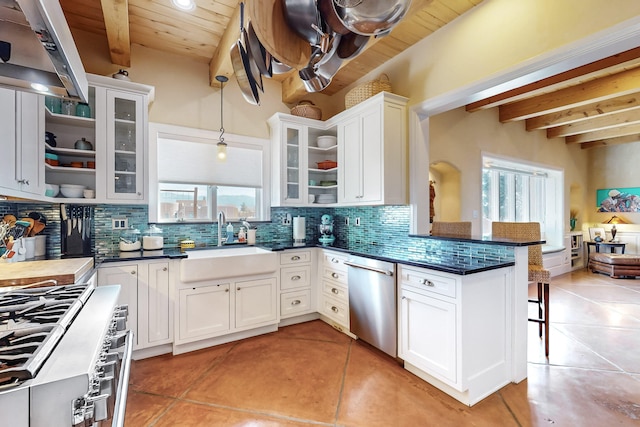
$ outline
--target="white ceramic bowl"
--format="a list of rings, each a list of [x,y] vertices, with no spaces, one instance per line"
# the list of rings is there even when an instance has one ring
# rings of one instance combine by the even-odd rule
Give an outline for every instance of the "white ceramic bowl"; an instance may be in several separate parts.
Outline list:
[[[329,148],[335,146],[337,143],[337,137],[335,136],[326,135],[324,136],[319,136],[316,141],[319,148]]]
[[[55,184],[46,184],[45,196],[48,197],[56,197],[59,193],[60,189],[59,185]]]
[[[62,184],[60,187],[60,191],[64,197],[71,198],[83,198],[83,192],[86,187],[81,185],[66,184]]]
[[[84,191],[83,189],[83,194],[84,198],[88,198],[90,199],[95,198],[95,190],[91,189],[85,189]]]

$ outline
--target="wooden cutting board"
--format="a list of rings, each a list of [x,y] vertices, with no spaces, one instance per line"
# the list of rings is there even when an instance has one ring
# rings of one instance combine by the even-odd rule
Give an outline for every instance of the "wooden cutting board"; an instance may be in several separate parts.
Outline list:
[[[301,69],[306,67],[309,61],[311,54],[311,48],[309,43],[297,35],[288,25],[284,16],[283,5],[283,0],[247,0],[247,10],[248,14],[257,36],[261,43],[270,54],[285,64],[296,69]]]
[[[74,258],[69,259],[29,261],[12,263],[4,263],[0,264],[0,287],[24,285],[44,280],[53,279],[58,281],[58,285],[72,284],[79,280],[82,276],[93,268],[94,264],[93,258]]]

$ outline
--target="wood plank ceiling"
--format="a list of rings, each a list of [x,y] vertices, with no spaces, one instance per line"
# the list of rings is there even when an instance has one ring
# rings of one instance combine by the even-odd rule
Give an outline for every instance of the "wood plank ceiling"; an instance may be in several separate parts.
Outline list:
[[[546,130],[547,138],[564,138],[566,144],[580,144],[581,149],[586,149],[640,141],[640,48],[635,48],[507,92],[468,104],[465,110],[472,112],[482,109],[498,107],[500,122],[524,121],[527,131]]]
[[[105,37],[108,41],[111,63],[129,68],[131,52],[130,44],[134,43],[153,49],[186,57],[210,65],[209,82],[213,87],[218,85],[214,77],[220,74],[230,76],[233,72],[229,55],[230,46],[237,41],[239,33],[239,0],[196,0],[196,9],[189,12],[180,11],[172,7],[170,0],[60,0],[71,31],[82,30]],[[388,36],[372,40],[360,55],[344,63],[330,84],[322,93],[332,95],[354,82],[372,70],[479,4],[483,0],[413,0],[411,8],[406,17]],[[282,101],[293,105],[308,95],[297,73],[292,72],[274,77],[282,82]]]

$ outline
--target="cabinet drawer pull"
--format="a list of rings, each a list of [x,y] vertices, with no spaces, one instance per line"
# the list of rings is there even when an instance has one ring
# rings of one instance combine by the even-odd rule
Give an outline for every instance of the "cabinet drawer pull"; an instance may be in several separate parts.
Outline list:
[[[30,185],[29,180],[22,179],[17,181],[18,183],[26,185]]]
[[[297,305],[301,304],[301,301],[299,300],[293,300],[291,303],[291,305]]]
[[[427,279],[421,279],[420,282],[420,284],[425,285],[430,287],[434,287],[435,285],[434,283]]]
[[[339,279],[339,274],[338,274],[334,272],[331,274],[332,277],[337,279],[338,277]]]
[[[291,261],[296,261],[301,259],[300,256],[299,256],[295,255],[297,256],[292,256],[291,259]]]
[[[338,313],[339,311],[339,309],[337,307],[333,306],[332,305],[331,309],[333,312]]]
[[[292,281],[296,281],[301,279],[301,276],[297,275],[293,276],[291,278]]]
[[[340,261],[335,258],[331,258],[331,262],[334,263],[340,263],[338,262]]]
[[[333,288],[332,287],[331,292],[335,294],[339,294],[339,290],[335,288]]]

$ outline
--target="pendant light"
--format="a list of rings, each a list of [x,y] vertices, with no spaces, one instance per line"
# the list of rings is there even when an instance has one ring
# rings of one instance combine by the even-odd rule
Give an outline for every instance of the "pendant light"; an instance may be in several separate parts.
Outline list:
[[[217,158],[219,162],[225,162],[227,155],[227,145],[224,141],[223,108],[223,91],[224,83],[228,81],[228,77],[221,75],[216,75],[216,80],[220,82],[221,87],[220,96],[220,118],[221,116],[220,125],[220,133],[219,140],[217,144]]]

